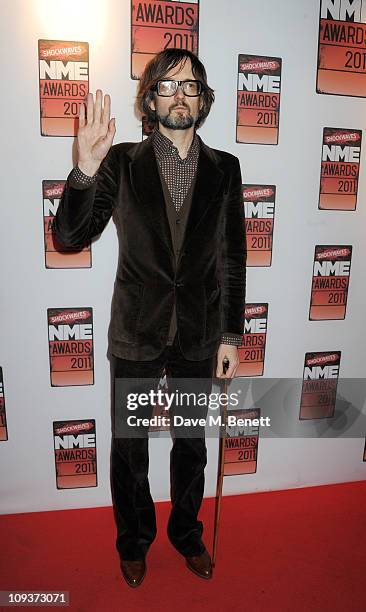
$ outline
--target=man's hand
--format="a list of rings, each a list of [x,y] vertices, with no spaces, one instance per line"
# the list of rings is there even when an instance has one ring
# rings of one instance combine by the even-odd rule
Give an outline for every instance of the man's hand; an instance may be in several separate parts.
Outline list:
[[[217,355],[217,359],[216,378],[232,378],[234,375],[239,364],[239,360],[238,349],[235,345],[224,344],[220,344]],[[226,356],[229,361],[229,366],[225,374],[223,370],[223,361]]]
[[[79,120],[79,127],[77,136],[78,154],[78,165],[81,171],[88,175],[93,175],[98,170],[101,163],[107,154],[112,145],[113,139],[116,131],[114,118],[110,119],[110,113],[111,99],[107,93],[104,97],[104,106],[102,106],[103,93],[99,88],[96,92],[96,96],[95,105],[93,102],[93,94],[89,93],[87,97],[87,116],[85,117],[84,103],[80,105]]]

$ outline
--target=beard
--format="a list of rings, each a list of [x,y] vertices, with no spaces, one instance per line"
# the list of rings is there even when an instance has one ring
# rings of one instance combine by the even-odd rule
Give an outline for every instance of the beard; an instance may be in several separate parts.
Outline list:
[[[191,127],[197,123],[198,117],[195,119],[191,114],[187,106],[184,107],[189,111],[186,113],[181,111],[177,111],[173,115],[171,112],[175,107],[173,106],[166,115],[162,115],[156,112],[156,117],[158,120],[164,127],[175,130],[182,130],[187,129]],[[182,104],[179,105],[182,106]]]

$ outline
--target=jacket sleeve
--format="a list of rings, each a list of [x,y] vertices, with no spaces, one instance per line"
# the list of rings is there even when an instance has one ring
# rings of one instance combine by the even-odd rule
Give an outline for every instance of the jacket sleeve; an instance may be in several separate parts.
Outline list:
[[[242,191],[242,180],[239,159],[233,156],[233,163],[229,188],[224,207],[222,228],[221,271],[221,334],[244,334],[244,318],[246,287],[246,269],[247,249],[244,210]]]
[[[58,241],[66,247],[81,249],[91,238],[101,233],[110,219],[117,198],[119,179],[119,170],[114,148],[112,147],[100,165],[95,182],[89,186],[84,186],[76,183],[71,172],[68,176],[60,203],[53,221],[53,227]]]

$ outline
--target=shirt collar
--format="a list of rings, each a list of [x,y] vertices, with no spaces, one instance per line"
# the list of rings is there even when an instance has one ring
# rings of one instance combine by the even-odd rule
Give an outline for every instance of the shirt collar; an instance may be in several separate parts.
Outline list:
[[[173,155],[177,156],[180,161],[186,162],[198,154],[199,148],[200,147],[199,138],[196,132],[194,132],[194,136],[191,144],[186,158],[182,160],[179,155],[178,150],[170,139],[159,131],[157,128],[154,128],[153,133],[153,145],[156,152],[159,157],[167,155]]]

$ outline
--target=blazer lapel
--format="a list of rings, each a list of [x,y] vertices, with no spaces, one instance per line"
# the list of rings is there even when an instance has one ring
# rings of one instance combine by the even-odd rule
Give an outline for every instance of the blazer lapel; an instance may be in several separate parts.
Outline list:
[[[130,177],[133,188],[146,214],[146,217],[151,227],[168,250],[174,255],[174,251],[170,229],[169,222],[166,211],[165,202],[155,155],[153,148],[151,136],[134,148],[134,157],[130,164]]]
[[[209,214],[211,209],[215,202],[215,196],[217,195],[222,184],[224,173],[217,164],[213,150],[203,143],[202,139],[200,139],[200,148],[195,186],[193,192],[191,206],[188,217],[181,252],[184,250],[189,240],[193,237],[195,229],[203,221],[205,216]]]

